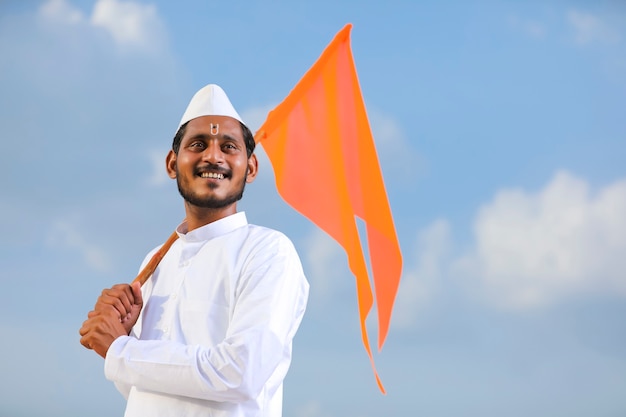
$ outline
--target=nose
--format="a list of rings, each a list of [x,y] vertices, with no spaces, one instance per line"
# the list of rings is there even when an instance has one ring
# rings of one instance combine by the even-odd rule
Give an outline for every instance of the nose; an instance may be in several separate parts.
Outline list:
[[[224,160],[224,154],[218,141],[213,140],[209,142],[206,148],[203,153],[202,158],[203,161],[214,164],[221,164]]]

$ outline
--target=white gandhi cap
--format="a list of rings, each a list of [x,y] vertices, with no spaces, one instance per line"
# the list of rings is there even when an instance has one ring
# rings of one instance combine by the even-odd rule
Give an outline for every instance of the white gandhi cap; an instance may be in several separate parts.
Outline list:
[[[185,112],[182,117],[178,127],[195,118],[203,116],[226,116],[231,117],[243,123],[242,119],[236,111],[222,88],[215,84],[209,84],[198,91],[192,98]]]

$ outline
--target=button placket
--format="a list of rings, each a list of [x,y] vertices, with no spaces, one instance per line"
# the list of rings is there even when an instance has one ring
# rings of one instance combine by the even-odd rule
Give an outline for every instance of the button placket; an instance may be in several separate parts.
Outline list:
[[[176,315],[178,310],[177,306],[180,300],[182,288],[190,267],[193,263],[194,258],[205,243],[206,242],[185,242],[181,252],[178,264],[178,272],[175,283],[172,285],[167,304],[167,311],[164,313],[161,330],[168,339],[172,338],[172,333],[176,334],[178,327]]]

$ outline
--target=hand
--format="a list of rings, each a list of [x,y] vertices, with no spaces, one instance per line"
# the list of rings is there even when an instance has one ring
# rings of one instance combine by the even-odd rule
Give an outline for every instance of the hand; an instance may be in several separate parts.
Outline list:
[[[109,289],[105,289],[97,300],[94,310],[88,313],[88,318],[83,324],[79,332],[81,336],[81,344],[87,348],[95,350],[98,354],[104,358],[110,346],[119,336],[128,335],[136,322],[143,306],[143,302],[140,283],[129,284],[118,284]]]
[[[127,336],[136,322],[143,306],[143,302],[141,290],[141,286],[138,282],[130,285],[126,284],[118,284],[109,289],[103,290],[94,307],[94,311],[98,312],[102,312],[106,314],[117,314],[119,320],[123,325],[126,331]]]
[[[81,336],[80,343],[88,349],[92,349],[102,357],[105,358],[107,352],[114,340],[121,336],[128,334],[116,314],[94,311],[88,313],[88,318],[83,324],[79,332]]]

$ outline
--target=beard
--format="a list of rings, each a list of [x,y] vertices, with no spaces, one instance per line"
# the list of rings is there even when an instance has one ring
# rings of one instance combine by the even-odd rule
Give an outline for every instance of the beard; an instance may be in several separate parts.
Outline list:
[[[239,186],[235,190],[224,197],[220,198],[214,196],[206,197],[201,196],[194,192],[191,187],[187,187],[180,181],[180,175],[177,175],[177,186],[180,194],[188,204],[198,207],[212,209],[221,209],[231,205],[242,199],[247,177],[247,171]],[[217,185],[211,184],[209,188],[217,188]]]

